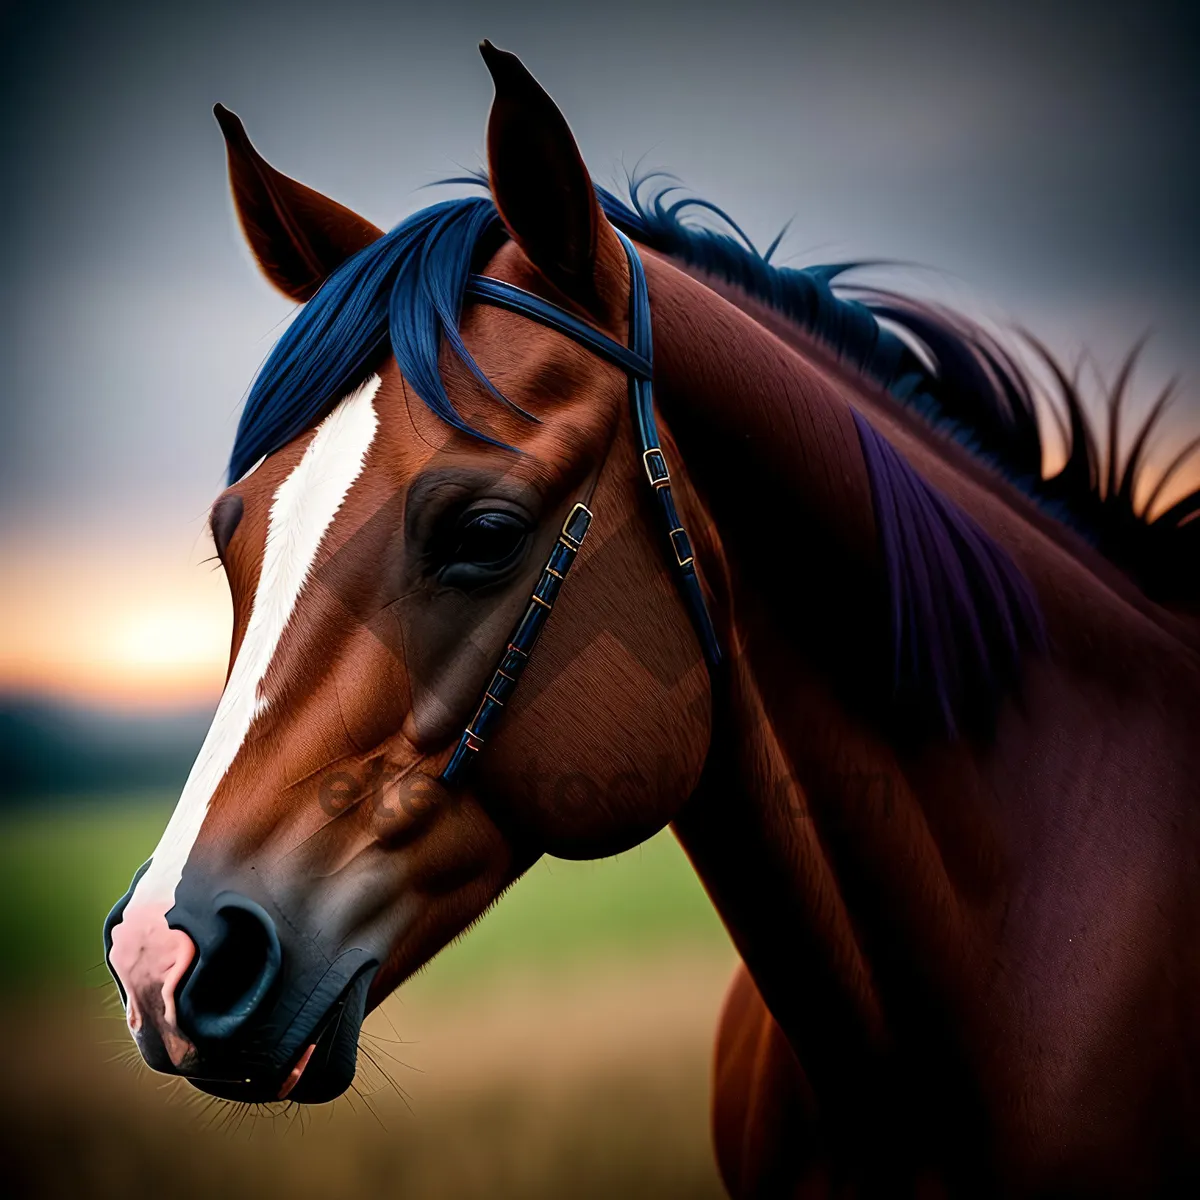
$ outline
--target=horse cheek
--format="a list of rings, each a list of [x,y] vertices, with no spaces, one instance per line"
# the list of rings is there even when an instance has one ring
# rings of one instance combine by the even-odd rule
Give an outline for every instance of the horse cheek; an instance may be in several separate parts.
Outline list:
[[[595,858],[629,849],[655,833],[673,819],[696,787],[706,758],[710,738],[711,702],[707,670],[700,661],[668,683],[648,674],[610,643],[590,647],[583,661],[527,702],[500,731],[480,772],[479,785],[489,795],[496,818],[533,841],[541,852],[567,858]]]

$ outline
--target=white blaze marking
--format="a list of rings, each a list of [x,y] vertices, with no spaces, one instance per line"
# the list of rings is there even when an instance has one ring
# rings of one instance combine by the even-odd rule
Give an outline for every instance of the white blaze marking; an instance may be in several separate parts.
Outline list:
[[[266,709],[268,701],[260,688],[325,535],[362,468],[378,424],[373,401],[381,380],[376,374],[348,396],[322,421],[298,465],[277,489],[271,508],[260,577],[243,641],[211,725],[149,867],[138,884],[129,905],[149,903],[165,912],[173,905],[175,891],[214,794],[241,747],[256,717]]]

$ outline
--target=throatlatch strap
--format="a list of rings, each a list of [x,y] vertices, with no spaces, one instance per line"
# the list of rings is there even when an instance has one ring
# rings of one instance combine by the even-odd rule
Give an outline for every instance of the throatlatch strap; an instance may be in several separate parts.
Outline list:
[[[629,387],[633,424],[647,479],[657,498],[660,516],[674,561],[674,573],[709,668],[714,669],[721,662],[721,651],[696,571],[692,546],[676,510],[671,489],[669,469],[661,448],[655,415],[651,372],[648,376],[630,376]],[[616,229],[626,253],[630,277],[630,347],[637,356],[653,364],[653,351],[650,304],[643,265],[631,241]]]

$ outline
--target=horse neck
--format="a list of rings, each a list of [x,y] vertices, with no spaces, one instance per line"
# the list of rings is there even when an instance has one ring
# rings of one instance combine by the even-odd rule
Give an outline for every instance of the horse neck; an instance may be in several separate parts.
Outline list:
[[[1043,1079],[1045,1054],[1076,1062],[1125,1030],[1123,1021],[1107,1024],[1108,998],[1135,986],[1170,1013],[1190,1005],[1195,922],[1171,914],[1200,912],[1196,872],[1175,868],[1193,843],[1200,758],[1191,718],[1200,699],[1200,658],[1157,617],[1134,604],[1029,525],[994,492],[973,484],[931,448],[911,439],[905,453],[967,513],[1002,531],[1041,601],[1052,653],[1023,661],[1020,700],[1000,707],[986,737],[902,741],[865,697],[884,694],[879,668],[892,662],[885,578],[872,513],[871,486],[850,404],[858,395],[734,307],[664,263],[647,263],[655,321],[656,383],[683,516],[694,534],[728,661],[715,683],[712,744],[702,780],[674,827],[821,1106],[888,1129],[917,1134],[906,1115],[964,1139],[980,1106],[1022,1094],[1034,1115],[1092,1104],[1092,1076],[1081,1076],[1069,1102]],[[1155,1095],[1166,1064],[1147,1049],[1135,1095]],[[1145,1045],[1174,1045],[1155,1031]]]
[[[714,901],[763,995],[790,1037],[812,1027],[803,997],[839,998],[822,1013],[824,1037],[834,1024],[855,1024],[858,1036],[880,1030],[881,1020],[864,955],[857,945],[823,843],[826,823],[848,796],[870,805],[888,788],[888,757],[853,717],[843,699],[888,659],[882,570],[877,558],[869,484],[849,403],[835,382],[744,314],[665,263],[647,263],[655,328],[656,393],[677,461],[671,461],[720,622],[727,659],[715,700],[713,744],[704,779],[674,828]],[[828,971],[827,989],[814,987],[813,970]],[[777,936],[786,928],[791,947],[781,955]],[[831,808],[815,808],[817,792],[830,797]]]

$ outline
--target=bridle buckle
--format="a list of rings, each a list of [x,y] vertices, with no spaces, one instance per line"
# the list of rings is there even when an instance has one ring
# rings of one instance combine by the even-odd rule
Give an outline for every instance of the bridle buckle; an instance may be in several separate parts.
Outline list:
[[[661,448],[653,446],[643,451],[643,464],[650,485],[656,489],[670,485],[670,475],[666,460]]]

